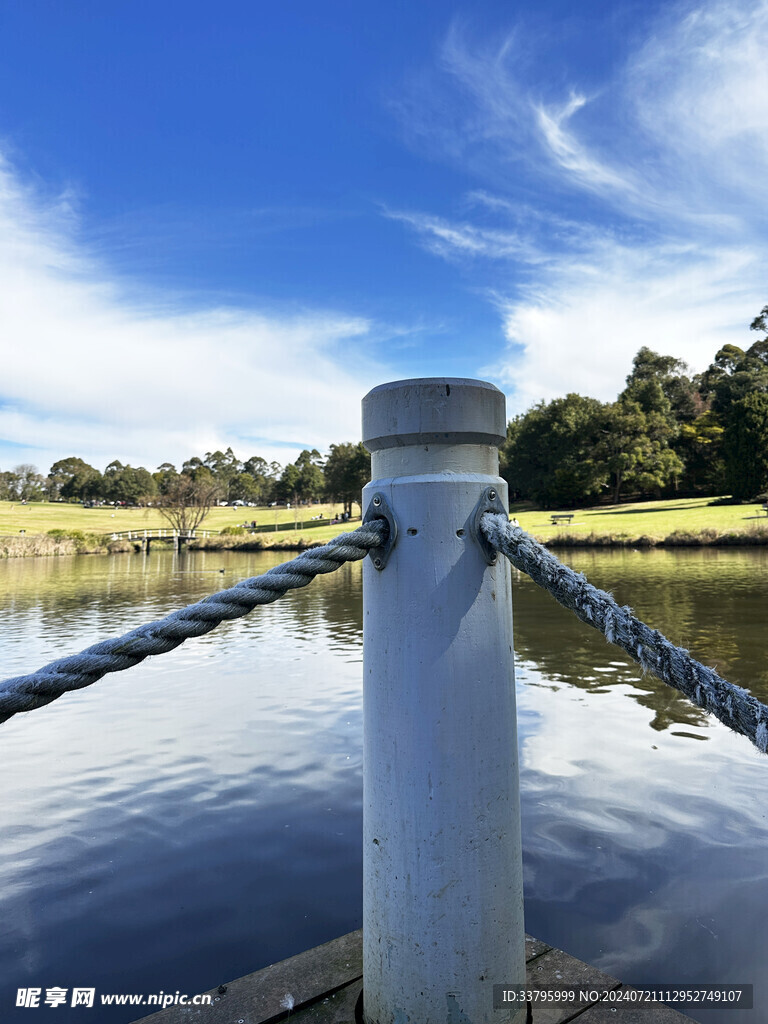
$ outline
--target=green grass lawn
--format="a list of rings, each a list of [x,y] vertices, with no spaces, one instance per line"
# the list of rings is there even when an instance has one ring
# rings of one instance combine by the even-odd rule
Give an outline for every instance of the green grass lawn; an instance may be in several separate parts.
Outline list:
[[[522,528],[543,541],[562,535],[577,537],[593,534],[613,537],[617,539],[647,537],[660,540],[676,532],[691,533],[714,530],[719,533],[748,532],[756,525],[768,525],[768,518],[758,502],[740,505],[712,505],[713,498],[686,498],[584,509],[570,509],[556,510],[576,513],[570,525],[552,525],[549,511],[533,510],[523,506],[513,506],[511,514],[516,515]]]
[[[527,505],[512,505],[511,514],[516,515],[523,529],[543,541],[563,541],[571,537],[576,544],[590,537],[610,538],[620,543],[645,537],[658,541],[675,534],[752,533],[756,527],[768,528],[768,518],[757,503],[741,505],[711,505],[713,499],[695,498],[657,501],[584,509],[569,509],[576,514],[570,525],[552,525],[548,511],[530,509]],[[102,534],[169,527],[156,508],[89,508],[63,503],[18,503],[0,502],[0,535],[17,537],[22,529],[27,537],[55,529],[74,530],[89,534]],[[258,537],[268,545],[289,546],[299,543],[324,542],[359,525],[359,520],[326,526],[275,531],[275,525],[308,522],[312,516],[330,517],[342,512],[340,503],[303,506],[299,509],[230,507],[212,509],[199,530],[216,532],[256,520]]]
[[[19,502],[0,502],[0,535],[17,535],[22,528],[28,535],[45,533],[53,529],[76,530],[85,533],[104,534],[134,530],[168,528],[169,524],[155,508],[116,508],[109,507],[85,508],[79,504],[34,502],[22,506]],[[275,524],[293,523],[297,517],[299,522],[321,514],[326,518],[342,512],[341,503],[305,506],[298,509],[230,507],[212,509],[201,526],[201,530],[217,531],[255,520],[260,528],[274,530]],[[340,523],[338,528],[330,527],[331,531],[341,532],[343,528]]]

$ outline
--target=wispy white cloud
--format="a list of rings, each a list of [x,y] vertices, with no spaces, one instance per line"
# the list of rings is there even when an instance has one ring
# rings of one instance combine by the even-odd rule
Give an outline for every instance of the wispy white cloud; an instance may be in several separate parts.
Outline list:
[[[541,262],[545,257],[523,236],[515,231],[484,228],[467,223],[451,223],[446,219],[425,214],[400,211],[388,211],[386,216],[406,224],[416,231],[426,248],[438,255],[449,259],[455,256],[479,256],[497,259],[513,257],[532,263]]]
[[[306,310],[293,313],[231,308],[193,309],[188,296],[162,296],[117,278],[77,240],[77,219],[69,196],[47,199],[21,183],[7,162],[0,165],[0,316],[3,338],[2,373],[0,377],[0,439],[36,450],[18,450],[45,471],[53,459],[75,453],[101,467],[115,457],[151,467],[166,459],[176,461],[230,444],[242,458],[256,453],[285,462],[308,443],[319,447],[359,436],[359,402],[366,390],[380,381],[382,375],[358,344],[375,338],[378,328],[366,319],[326,310]]]
[[[614,190],[637,201],[640,195],[640,190],[629,173],[621,173],[608,167],[588,151],[567,128],[568,121],[588,102],[583,95],[573,94],[566,103],[556,107],[533,106],[542,136],[552,155],[561,168],[569,173],[580,185],[595,191]]]
[[[485,290],[489,301],[497,307],[509,348],[494,365],[483,368],[514,392],[512,407],[519,410],[534,401],[576,390],[609,400],[620,390],[636,350],[643,344],[687,360],[695,370],[705,367],[724,342],[749,345],[748,323],[765,301],[765,269],[768,247],[765,198],[768,190],[768,67],[763,56],[768,30],[768,0],[717,0],[668,6],[603,86],[580,82],[578,68],[557,86],[536,70],[552,66],[541,39],[527,41],[521,28],[499,39],[479,43],[461,23],[453,24],[440,54],[444,90],[455,98],[450,123],[457,138],[453,148],[444,146],[448,123],[435,117],[440,105],[432,101],[430,112],[437,127],[432,142],[477,175],[479,186],[466,197],[463,218],[413,210],[401,218],[437,256],[470,264],[480,256],[508,266],[508,286]]]
[[[687,204],[705,202],[721,206],[733,197],[723,196],[723,190],[736,191],[740,203],[768,194],[768,67],[765,60],[765,40],[768,35],[768,4],[763,0],[718,0],[682,10],[677,17],[666,15],[657,32],[636,52],[626,70],[626,101],[634,119],[647,138],[656,142],[660,164],[672,179],[687,188]]]
[[[725,342],[743,346],[749,342],[745,321],[758,307],[755,302],[754,268],[757,264],[755,251],[734,249],[698,254],[657,249],[652,252],[615,245],[603,248],[594,262],[567,262],[537,288],[527,288],[525,296],[512,300],[496,299],[509,349],[499,361],[482,371],[499,379],[513,395],[512,411],[521,412],[535,402],[575,391],[607,401],[614,399],[630,369],[632,356],[644,345],[682,359],[695,369],[703,369]]]

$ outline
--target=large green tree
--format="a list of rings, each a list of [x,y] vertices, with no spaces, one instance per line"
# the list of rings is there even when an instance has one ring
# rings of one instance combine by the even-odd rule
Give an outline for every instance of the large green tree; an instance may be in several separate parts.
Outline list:
[[[102,493],[103,497],[109,501],[134,505],[143,505],[152,500],[158,492],[158,483],[145,467],[133,467],[129,465],[124,466],[119,460],[114,460],[104,470]]]
[[[202,464],[209,469],[214,479],[217,483],[224,499],[228,501],[235,500],[229,492],[232,482],[244,468],[234,454],[232,448],[228,447],[225,453],[219,450],[206,453]]]
[[[36,466],[29,464],[19,464],[10,471],[0,472],[0,500],[7,500],[12,501],[21,500],[25,501],[42,500],[45,496],[46,481],[38,472]]]
[[[510,422],[501,454],[501,473],[508,482],[512,494],[535,501],[547,507],[580,505],[599,494],[606,480],[606,468],[595,456],[605,407],[597,400],[572,393],[547,403],[542,402]]]
[[[243,464],[243,472],[251,477],[254,483],[256,496],[250,499],[239,493],[232,496],[244,500],[253,500],[260,504],[265,504],[272,500],[276,481],[280,474],[280,466],[276,463],[268,464],[265,459],[259,456],[252,456]],[[244,488],[249,485],[242,484]],[[241,475],[236,479],[240,479]]]
[[[673,356],[661,355],[644,345],[634,357],[632,371],[626,381],[626,388],[618,398],[636,401],[642,412],[649,416],[661,415],[668,425],[665,440],[683,465],[674,471],[674,479],[683,491],[713,491],[722,475],[722,462],[720,456],[720,445],[722,426],[709,407],[711,403],[704,398],[685,363]]]
[[[179,475],[174,465],[168,462],[164,462],[159,465],[156,471],[152,475],[155,481],[158,493],[162,495],[166,494],[170,490],[177,480]]]
[[[10,475],[14,481],[11,498],[26,501],[41,500],[45,497],[46,485],[45,478],[38,472],[37,467],[31,464],[21,464],[16,466]]]
[[[755,342],[745,351],[738,347],[730,344],[724,346],[717,353],[713,362],[701,376],[699,380],[701,390],[704,396],[711,399],[712,407],[723,423],[727,425],[731,405],[753,392],[768,392],[768,337]]]
[[[724,345],[716,354],[712,363],[697,379],[700,393],[711,409],[713,423],[720,429],[720,439],[714,439],[708,453],[709,461],[708,474],[713,492],[725,489],[736,495],[749,491],[750,470],[739,464],[752,443],[747,440],[752,427],[748,427],[747,421],[754,418],[755,413],[739,403],[751,396],[768,394],[768,337],[762,337],[745,350],[733,344]],[[750,324],[751,330],[768,332],[768,306],[765,306]]]
[[[286,465],[276,485],[275,491],[278,501],[298,503],[299,493],[301,473],[299,467],[292,463]]]
[[[722,454],[722,441],[724,430],[719,418],[712,409],[708,409],[692,421],[679,424],[679,433],[673,444],[684,464],[681,487],[685,490],[715,494],[722,488],[724,476],[724,466]]]
[[[250,473],[243,472],[238,474],[229,481],[229,488],[228,492],[231,501],[242,501],[247,503],[258,504],[262,498],[262,490],[256,479]]]
[[[99,471],[85,462],[81,458],[72,456],[55,462],[49,471],[49,493],[51,497],[60,497],[71,500],[86,500],[100,496],[102,485],[102,477]]]
[[[750,330],[755,330],[762,331],[768,334],[768,304],[762,308],[760,313],[754,318],[750,326]]]
[[[324,493],[325,479],[323,469],[323,459],[318,449],[308,450],[304,449],[298,457],[295,464],[300,469],[299,488],[299,497],[303,500],[310,501],[319,497]]]
[[[346,443],[331,445],[324,469],[326,494],[332,499],[343,502],[344,511],[351,516],[353,502],[361,506],[362,498],[361,493],[363,488],[370,479],[370,455],[361,442],[356,444]]]
[[[610,475],[613,504],[618,503],[622,492],[628,488],[638,491],[658,491],[673,482],[683,469],[682,460],[670,446],[670,440],[675,434],[675,427],[662,411],[645,412],[637,402],[625,397],[606,407],[601,424],[601,439],[594,451],[595,460],[604,465]]]
[[[636,401],[644,412],[660,412],[675,424],[693,420],[704,411],[694,380],[688,376],[689,369],[683,361],[675,357],[662,355],[643,345],[633,359],[632,370],[626,379],[626,387],[621,396]]]
[[[733,497],[739,500],[747,500],[768,490],[768,394],[764,392],[754,392],[732,403],[723,438],[723,445],[726,467],[726,484]]]
[[[303,501],[310,501],[318,497],[324,492],[325,480],[322,467],[322,456],[317,449],[310,450],[304,449],[293,464],[286,465],[276,486],[276,494],[280,500],[291,501],[297,504]]]
[[[15,473],[11,471],[0,471],[0,500],[5,501],[11,501],[15,500],[17,493],[18,481]]]

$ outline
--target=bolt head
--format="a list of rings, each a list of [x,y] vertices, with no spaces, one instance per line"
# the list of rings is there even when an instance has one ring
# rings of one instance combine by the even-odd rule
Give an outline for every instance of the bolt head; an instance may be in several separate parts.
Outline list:
[[[380,558],[375,558],[374,561],[374,566],[379,570],[382,566],[382,562]]]
[[[374,506],[379,507],[381,504],[381,498],[378,494],[373,498],[373,502]]]
[[[496,491],[492,489],[488,491],[488,496],[489,500],[495,500],[496,496]]]

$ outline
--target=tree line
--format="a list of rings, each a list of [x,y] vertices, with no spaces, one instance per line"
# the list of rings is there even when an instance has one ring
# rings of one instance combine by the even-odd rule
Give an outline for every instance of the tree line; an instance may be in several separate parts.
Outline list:
[[[705,372],[692,375],[683,361],[642,346],[635,357],[625,387],[615,402],[605,403],[573,393],[549,402],[541,402],[509,422],[506,441],[502,449],[502,475],[507,479],[512,495],[548,507],[578,506],[608,500],[615,504],[628,495],[650,497],[729,494],[739,501],[763,496],[768,489],[768,335],[744,350],[732,344],[722,346]],[[750,324],[752,330],[768,332],[768,305]]]
[[[731,494],[736,500],[748,500],[768,491],[768,304],[749,326],[767,334],[745,350],[730,344],[722,346],[705,372],[692,375],[683,360],[642,347],[634,358],[625,386],[615,402],[606,403],[574,393],[537,405],[510,421],[501,454],[501,474],[508,480],[511,496],[549,507],[585,505],[606,499],[616,503],[628,495],[650,496]],[[0,474],[0,500],[38,500],[103,501],[164,507],[209,506],[216,501],[268,504],[274,501],[298,503],[323,498],[340,501],[349,514],[370,474],[370,456],[362,444],[332,444],[326,457],[308,448],[286,467],[255,455],[242,463],[229,448],[186,460],[180,469],[165,461],[154,472],[113,461],[102,472],[75,456],[56,461],[45,478],[29,463]]]
[[[10,471],[0,472],[0,500],[97,501],[165,507],[184,506],[209,506],[217,501],[254,503],[261,506],[275,501],[298,503],[324,498],[341,502],[350,515],[353,502],[359,502],[361,490],[370,477],[370,456],[362,444],[331,444],[328,454],[324,457],[316,449],[302,451],[296,461],[285,466],[254,456],[242,463],[231,450],[208,452],[202,458],[194,457],[184,462],[180,470],[166,461],[152,473],[144,467],[133,467],[114,460],[101,472],[78,457],[73,456],[55,462],[46,477],[40,474],[35,466],[23,463]]]

